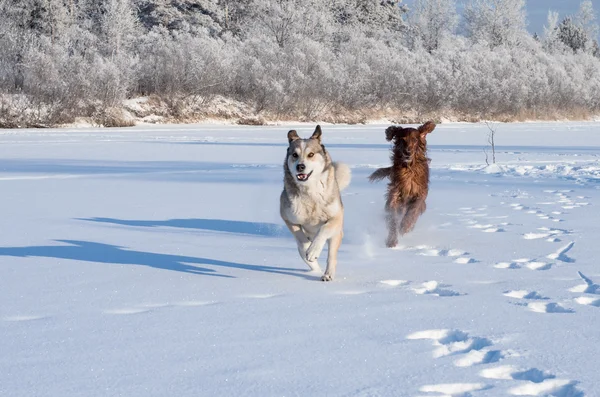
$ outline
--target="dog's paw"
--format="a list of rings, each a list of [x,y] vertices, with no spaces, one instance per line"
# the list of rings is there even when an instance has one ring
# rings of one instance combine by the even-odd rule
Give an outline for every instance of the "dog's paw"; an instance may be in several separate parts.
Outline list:
[[[311,273],[321,273],[322,270],[320,266],[317,261],[312,262],[305,260],[305,263],[310,267],[311,271]]]
[[[397,239],[393,240],[389,240],[389,238],[386,242],[386,247],[390,248],[394,248],[398,245],[398,241]]]
[[[316,247],[314,243],[309,246],[309,247],[306,252],[306,260],[309,262],[316,262],[320,253],[320,250]]]
[[[321,282],[322,281],[326,282],[331,281],[333,280],[333,276],[330,274],[325,273],[321,278]]]

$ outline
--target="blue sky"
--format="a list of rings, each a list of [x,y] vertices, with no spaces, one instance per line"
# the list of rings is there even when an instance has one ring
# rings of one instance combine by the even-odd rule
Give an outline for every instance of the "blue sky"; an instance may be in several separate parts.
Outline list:
[[[543,32],[543,27],[546,22],[548,11],[551,10],[559,12],[561,20],[564,16],[575,14],[579,8],[581,2],[578,0],[526,0],[526,4],[528,17],[528,30],[532,33],[536,32],[541,35]],[[600,10],[600,0],[592,0],[597,17],[599,20]],[[469,0],[455,0],[460,11],[462,4],[466,3]],[[405,0],[402,2],[410,7],[414,0]]]

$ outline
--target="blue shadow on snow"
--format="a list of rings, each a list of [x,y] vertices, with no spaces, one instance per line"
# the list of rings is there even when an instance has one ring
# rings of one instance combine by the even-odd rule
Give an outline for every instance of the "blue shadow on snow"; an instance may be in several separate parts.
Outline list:
[[[97,217],[92,218],[76,218],[79,220],[128,226],[141,227],[169,227],[212,231],[271,237],[280,237],[286,235],[287,228],[281,225],[270,223],[252,222],[231,220],[213,219],[180,219],[158,220],[130,220],[109,218]]]
[[[110,264],[147,266],[158,269],[176,271],[202,275],[235,278],[234,276],[219,274],[213,269],[199,265],[272,273],[312,279],[305,270],[293,269],[271,266],[246,264],[213,259],[128,250],[122,247],[101,243],[73,240],[54,240],[69,245],[60,245],[17,247],[0,247],[0,256],[25,257],[39,257],[63,259]]]

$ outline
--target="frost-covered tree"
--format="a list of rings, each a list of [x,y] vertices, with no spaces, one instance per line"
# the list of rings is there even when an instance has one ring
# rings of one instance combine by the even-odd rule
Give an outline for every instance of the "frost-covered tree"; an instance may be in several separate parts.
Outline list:
[[[559,14],[555,11],[549,10],[546,23],[543,29],[544,31],[543,46],[546,50],[550,52],[554,52],[558,50],[562,46],[562,42],[559,40],[558,35]]]
[[[331,16],[325,2],[318,0],[252,0],[250,7],[241,25],[241,37],[246,39],[254,37],[265,37],[276,43],[279,48],[283,48],[306,38],[322,41],[326,41],[330,34]]]
[[[557,35],[558,39],[566,46],[573,50],[575,52],[585,49],[588,41],[587,35],[584,29],[579,25],[574,23],[570,17],[566,17],[559,25]]]
[[[581,2],[579,10],[574,19],[577,24],[584,30],[587,36],[590,40],[594,40],[598,35],[599,31],[595,10],[594,10],[592,1],[586,0]]]
[[[579,10],[574,19],[577,24],[583,29],[587,38],[585,48],[589,53],[596,54],[598,53],[598,34],[600,30],[598,25],[595,11],[591,0],[586,0],[581,2]]]
[[[122,51],[127,51],[135,39],[138,27],[138,21],[134,13],[130,0],[105,0],[103,11],[100,21],[100,26],[101,36],[106,47],[107,54],[113,57],[121,55]]]
[[[417,0],[410,16],[401,1],[383,0],[0,0],[0,125],[35,125],[67,122],[78,116],[89,116],[102,123],[122,108],[124,99],[131,96],[152,96],[163,115],[185,121],[186,117],[198,118],[208,100],[236,100],[245,108],[275,118],[334,121],[359,121],[374,114],[398,117],[444,116],[467,119],[488,118],[510,119],[595,114],[600,112],[600,60],[591,54],[600,54],[596,41],[595,15],[588,0],[583,2],[579,13],[564,21],[551,12],[541,40],[533,40],[525,31],[524,0],[470,0],[465,11],[465,30],[468,36],[454,34],[456,19],[453,0]],[[13,101],[23,105],[16,108],[5,105]]]
[[[48,36],[53,44],[62,36],[65,30],[70,24],[71,19],[69,13],[69,9],[63,0],[25,0],[21,1],[13,0],[9,0],[5,2],[9,7],[11,14],[15,17],[18,24],[22,27],[32,31],[39,35]]]
[[[423,48],[429,52],[431,52],[437,49],[454,34],[458,23],[458,16],[454,0],[416,0],[411,15],[411,25]]]
[[[388,0],[375,1],[371,0],[329,0],[331,12],[335,23],[339,26],[352,28],[359,32],[363,32],[370,36],[374,36],[380,33],[384,34],[392,32],[400,32],[404,30],[406,26],[404,16],[408,10],[402,3],[402,1]]]
[[[567,16],[558,24],[558,14],[554,12],[549,12],[548,21],[545,30],[545,37],[544,46],[547,50],[554,51],[561,49],[568,49],[574,52],[583,51],[593,54],[597,53],[596,49],[598,46],[596,38],[598,34],[598,26],[595,22],[596,18],[591,1],[582,1],[579,12],[573,16]]]
[[[465,6],[464,13],[465,28],[468,35],[474,42],[481,43],[487,43],[491,48],[503,45],[512,46],[517,46],[522,42],[523,38],[527,36],[526,29],[526,21],[525,0],[472,0]]]
[[[155,27],[163,27],[169,30],[186,31],[204,30],[213,36],[219,35],[223,30],[227,28],[227,24],[233,25],[231,15],[235,16],[236,11],[248,3],[248,0],[237,0],[239,1],[227,0],[222,1],[216,0],[134,0],[134,5],[137,10],[137,15],[141,23],[148,31]]]

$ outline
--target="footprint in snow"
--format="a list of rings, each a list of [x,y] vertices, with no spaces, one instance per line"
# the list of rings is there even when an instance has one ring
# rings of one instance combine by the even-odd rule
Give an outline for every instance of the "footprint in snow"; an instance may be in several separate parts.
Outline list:
[[[572,292],[592,294],[600,295],[600,285],[594,283],[591,279],[580,272],[578,272],[579,277],[584,281],[584,283],[571,288],[570,291]]]
[[[413,288],[414,292],[420,295],[433,295],[441,297],[445,297],[466,295],[450,289],[444,288],[450,286],[436,282],[438,281],[430,281],[422,283],[421,287]]]
[[[588,297],[583,296],[581,297],[575,298],[575,302],[582,305],[594,306],[595,307],[600,307],[600,298]]]
[[[468,264],[478,262],[474,259],[469,257],[459,257],[454,260],[455,263],[462,264]]]
[[[500,227],[491,227],[489,228],[483,229],[482,232],[487,233],[492,233],[505,232],[505,229],[504,229]]]
[[[529,382],[513,388],[508,391],[509,395],[524,396],[546,396],[569,397],[582,397],[585,395],[576,386],[578,382],[565,379],[550,378],[538,383]]]
[[[456,249],[424,249],[419,252],[418,255],[427,256],[431,256],[456,257],[464,255],[469,253],[462,250]]]
[[[494,265],[495,268],[502,269],[520,269],[521,267],[521,265],[519,263],[515,262],[499,262]]]
[[[531,270],[549,270],[553,264],[544,262],[532,260],[527,258],[518,258],[520,259],[515,259],[509,262],[500,262],[494,265],[495,268],[502,269],[521,269],[523,266]]]
[[[527,240],[542,239],[547,238],[545,239],[550,239],[553,241],[557,241],[557,236],[561,236],[572,233],[571,231],[563,229],[558,229],[543,227],[537,229],[539,232],[525,233],[522,237]]]
[[[529,207],[526,206],[522,204],[518,203],[512,203],[508,205],[514,210],[520,211],[521,210],[529,210]]]
[[[438,358],[448,356],[460,356],[454,361],[454,365],[458,367],[469,367],[477,365],[488,364],[497,362],[512,353],[491,348],[494,344],[489,339],[480,337],[470,337],[467,333],[457,330],[438,329],[440,330],[430,330],[418,332],[408,335],[406,339],[413,340],[419,340],[424,339],[433,340],[434,350],[433,357]]]
[[[421,387],[418,391],[428,393],[439,393],[443,396],[458,397],[467,396],[471,396],[470,392],[485,390],[492,388],[492,386],[479,383],[450,383],[446,384],[439,384],[425,385]]]
[[[497,366],[499,367],[486,368],[479,373],[480,376],[487,379],[506,380],[519,380],[528,381],[534,383],[541,383],[548,379],[555,379],[557,376],[535,368],[526,370],[510,365]]]
[[[520,306],[524,306],[532,312],[541,313],[574,313],[574,310],[565,308],[557,303],[551,302],[542,302],[539,300],[548,300],[549,298],[542,296],[537,291],[515,290],[505,292],[504,295],[508,297],[531,301],[524,303],[516,303]]]
[[[571,309],[566,308],[557,303],[551,302],[552,303],[538,302],[530,302],[524,305],[531,311],[537,313],[574,313],[575,311]]]
[[[516,290],[511,290],[513,291],[508,291],[504,292],[504,295],[508,297],[519,299],[536,300],[546,300],[550,298],[548,298],[543,296],[537,292],[536,291]]]
[[[481,231],[487,233],[504,232],[505,230],[498,225],[488,224],[482,224],[476,223],[469,226],[467,227],[477,229],[481,229]]]
[[[572,249],[575,243],[573,242],[569,242],[569,243],[562,247],[556,251],[548,255],[547,254],[547,258],[564,262],[571,263],[576,261],[565,254]]]
[[[585,283],[576,286],[569,289],[569,291],[573,292],[589,294],[596,295],[600,295],[600,285],[596,284],[589,278],[579,271],[578,274]],[[581,296],[574,299],[576,303],[589,306],[600,307],[600,297],[594,296]]]
[[[407,251],[416,251],[418,255],[422,256],[435,257],[451,257],[455,258],[454,263],[465,264],[478,262],[475,259],[468,257],[469,253],[463,250],[459,249],[440,249],[433,247],[425,245],[420,245],[416,246],[399,246],[393,249]]]
[[[403,286],[409,284],[409,281],[405,280],[399,280],[392,279],[388,280],[383,280],[378,283],[391,287]]]

